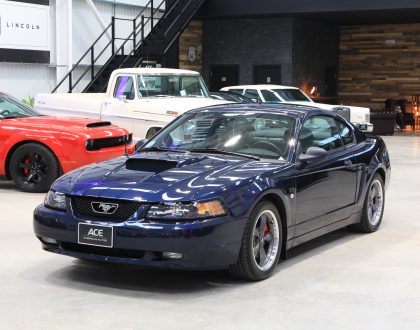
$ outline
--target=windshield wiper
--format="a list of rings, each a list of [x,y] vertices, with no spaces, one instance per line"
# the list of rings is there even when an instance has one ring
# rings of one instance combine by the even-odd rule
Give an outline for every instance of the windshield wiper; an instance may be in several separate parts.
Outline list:
[[[141,151],[151,151],[168,152],[168,151],[171,152],[184,153],[188,153],[188,151],[186,150],[179,150],[170,148],[160,147],[155,146],[153,147],[145,148],[138,150]]]
[[[243,157],[256,160],[260,160],[260,158],[256,156],[247,154],[230,151],[224,149],[212,148],[196,148],[188,150],[192,152],[210,153],[223,154],[237,156]]]

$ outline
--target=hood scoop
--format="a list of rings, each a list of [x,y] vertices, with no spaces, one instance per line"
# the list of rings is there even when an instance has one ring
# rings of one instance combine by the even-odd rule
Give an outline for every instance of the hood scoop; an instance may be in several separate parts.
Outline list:
[[[107,121],[102,121],[100,122],[96,122],[90,123],[85,126],[88,128],[95,128],[99,127],[110,126],[112,125],[111,122]]]
[[[159,173],[177,167],[178,163],[177,161],[173,161],[153,159],[130,158],[125,162],[127,170],[132,170],[150,172]]]

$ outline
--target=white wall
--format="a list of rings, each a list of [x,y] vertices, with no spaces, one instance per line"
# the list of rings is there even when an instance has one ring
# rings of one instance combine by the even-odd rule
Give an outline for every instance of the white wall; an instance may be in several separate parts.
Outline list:
[[[56,72],[57,68],[56,24],[60,24],[60,19],[56,20],[55,13],[56,0],[50,0],[51,40],[51,57],[50,64],[33,64],[11,63],[0,62],[0,91],[9,93],[21,99],[26,98],[40,92],[50,92],[57,84]],[[103,30],[95,16],[84,0],[73,0],[73,52],[73,64],[77,62],[82,54],[87,50],[100,34]],[[139,13],[143,6],[149,2],[148,0],[93,0],[94,3],[105,23],[109,25],[112,16],[132,19]],[[119,21],[117,24],[116,32],[117,36],[126,37],[132,32],[132,23]],[[110,55],[110,50],[100,57],[103,64]],[[103,38],[102,47],[105,43],[107,38]],[[156,0],[154,5],[159,4],[160,0]],[[63,43],[60,47],[65,47],[67,43]],[[100,44],[97,51],[102,48]],[[147,10],[145,15],[150,15]],[[89,62],[83,61],[86,65]],[[124,3],[131,4],[126,6]],[[85,79],[85,84],[88,80],[89,79]],[[83,84],[79,87],[83,88]]]

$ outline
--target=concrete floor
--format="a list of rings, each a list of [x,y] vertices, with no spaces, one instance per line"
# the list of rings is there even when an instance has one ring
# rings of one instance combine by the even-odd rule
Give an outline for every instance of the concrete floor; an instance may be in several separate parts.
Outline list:
[[[33,235],[31,213],[35,206],[43,201],[44,194],[27,194],[16,191],[11,183],[0,183],[1,230],[0,236],[0,329],[72,329],[77,328],[170,329],[280,329],[420,329],[420,208],[420,141],[420,137],[384,137],[390,150],[393,169],[391,184],[387,192],[385,213],[381,230],[371,235],[355,234],[342,230],[313,241],[297,248],[290,253],[291,258],[280,265],[272,278],[258,283],[246,283],[233,280],[223,272],[183,272],[148,270],[132,267],[109,265],[95,265],[42,251],[39,243]]]

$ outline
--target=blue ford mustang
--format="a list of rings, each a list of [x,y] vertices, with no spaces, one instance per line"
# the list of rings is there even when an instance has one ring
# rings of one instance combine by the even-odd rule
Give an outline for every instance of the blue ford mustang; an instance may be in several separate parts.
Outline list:
[[[84,167],[62,176],[52,186],[43,204],[34,210],[34,232],[41,242],[44,250],[84,259],[183,269],[216,269],[227,268],[235,276],[251,280],[260,280],[270,276],[280,257],[285,257],[288,249],[323,234],[349,225],[364,232],[375,232],[382,221],[385,198],[385,188],[390,178],[390,161],[384,141],[378,137],[367,137],[343,118],[332,112],[302,106],[284,105],[233,104],[192,110],[179,117],[142,146],[136,154]]]

